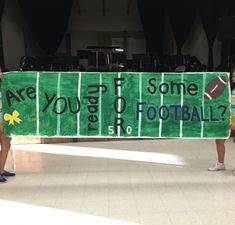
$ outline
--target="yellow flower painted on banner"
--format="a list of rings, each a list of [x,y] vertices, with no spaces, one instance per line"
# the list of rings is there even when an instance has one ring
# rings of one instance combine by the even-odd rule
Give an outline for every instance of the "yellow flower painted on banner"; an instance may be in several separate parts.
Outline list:
[[[4,115],[4,120],[9,121],[9,125],[14,125],[14,121],[18,123],[20,123],[22,120],[19,118],[17,117],[21,114],[17,111],[15,109],[12,114],[13,115],[6,113]]]

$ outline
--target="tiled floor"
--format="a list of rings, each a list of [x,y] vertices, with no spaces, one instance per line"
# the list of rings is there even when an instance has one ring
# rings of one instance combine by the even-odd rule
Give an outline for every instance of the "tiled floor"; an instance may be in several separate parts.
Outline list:
[[[208,172],[206,168],[216,161],[216,154],[213,140],[154,140],[103,142],[85,142],[65,144],[54,144],[14,145],[17,177],[9,178],[7,183],[0,185],[0,206],[1,224],[8,224],[72,225],[77,224],[82,225],[86,224],[93,225],[99,224],[106,225],[184,225],[235,225],[235,177],[232,172],[235,167],[235,144],[231,140],[227,140],[226,165],[228,170],[220,172]]]

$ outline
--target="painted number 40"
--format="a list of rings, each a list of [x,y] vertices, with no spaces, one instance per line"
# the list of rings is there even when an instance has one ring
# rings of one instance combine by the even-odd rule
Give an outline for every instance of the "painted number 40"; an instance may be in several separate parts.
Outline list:
[[[108,126],[108,134],[113,135],[114,133],[114,126]],[[127,134],[131,134],[132,132],[132,127],[131,126],[127,126],[125,130]]]

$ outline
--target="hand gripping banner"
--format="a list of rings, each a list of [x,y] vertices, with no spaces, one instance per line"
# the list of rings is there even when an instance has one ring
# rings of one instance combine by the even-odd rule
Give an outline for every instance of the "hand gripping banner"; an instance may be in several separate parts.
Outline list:
[[[97,137],[158,138],[227,138],[229,135],[230,113],[231,108],[230,101],[229,74],[216,72],[210,73],[147,73],[91,72],[8,72],[4,74],[2,89],[4,131],[6,136],[36,136],[59,137]]]

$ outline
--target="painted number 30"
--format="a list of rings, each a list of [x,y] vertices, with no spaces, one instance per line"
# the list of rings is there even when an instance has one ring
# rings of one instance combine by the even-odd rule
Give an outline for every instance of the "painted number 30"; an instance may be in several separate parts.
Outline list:
[[[108,134],[113,135],[114,133],[114,126],[108,126]],[[131,134],[132,132],[132,127],[131,126],[127,126],[126,128],[126,132],[127,134]]]

